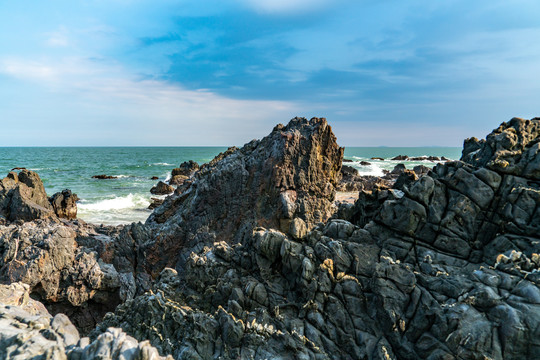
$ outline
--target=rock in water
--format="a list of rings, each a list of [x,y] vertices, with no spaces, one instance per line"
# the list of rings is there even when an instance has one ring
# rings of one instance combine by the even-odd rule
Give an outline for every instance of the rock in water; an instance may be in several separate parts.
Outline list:
[[[228,241],[241,238],[244,233],[250,234],[253,227],[260,226],[276,228],[288,233],[294,218],[301,218],[309,230],[316,223],[327,220],[332,214],[336,186],[339,181],[343,151],[337,144],[334,134],[324,118],[307,120],[303,118],[295,118],[287,125],[277,125],[265,139],[252,141],[240,149],[230,149],[209,163],[202,166],[186,189],[167,198],[163,205],[154,210],[146,223],[156,230],[156,241],[148,252],[149,269],[153,272],[176,263],[179,250],[193,240],[211,242],[216,238]]]
[[[158,184],[153,187],[150,191],[152,194],[157,195],[165,195],[170,194],[174,192],[174,187],[171,186],[162,181],[159,181]]]
[[[116,179],[119,177],[110,175],[102,174],[100,175],[93,175],[92,178],[101,180],[106,179]]]

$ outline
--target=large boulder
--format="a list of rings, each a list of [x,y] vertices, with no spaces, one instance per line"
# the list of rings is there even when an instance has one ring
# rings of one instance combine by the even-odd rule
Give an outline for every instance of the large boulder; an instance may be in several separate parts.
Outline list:
[[[254,140],[240,149],[232,148],[219,155],[208,164],[203,165],[194,175],[193,182],[179,189],[151,214],[146,223],[155,230],[155,242],[147,251],[148,270],[155,274],[165,266],[174,266],[181,249],[199,243],[211,243],[216,238],[228,241],[239,239],[257,226],[271,227],[287,232],[294,230],[293,219],[300,218],[309,230],[316,223],[327,220],[332,214],[336,186],[339,181],[343,149],[337,145],[335,136],[324,118],[307,120],[303,118],[295,118],[287,125],[277,125],[270,134],[261,140]]]
[[[54,215],[54,211],[49,201],[42,182],[38,174],[32,171],[24,169],[18,174],[14,172],[10,172],[6,177],[0,181],[0,214],[10,221],[20,220],[29,221],[36,219],[41,219],[50,217]]]
[[[151,188],[150,192],[155,195],[167,195],[173,193],[175,189],[170,185],[169,185],[162,181],[159,181],[155,186]]]

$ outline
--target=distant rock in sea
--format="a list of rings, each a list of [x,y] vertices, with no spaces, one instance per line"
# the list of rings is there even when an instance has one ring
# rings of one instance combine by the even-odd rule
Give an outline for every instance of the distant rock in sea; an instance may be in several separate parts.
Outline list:
[[[158,184],[151,188],[150,192],[155,195],[165,195],[173,193],[175,189],[171,186],[162,181],[159,181]]]
[[[102,174],[100,175],[93,175],[92,178],[97,179],[103,180],[104,179],[116,179],[119,177],[115,176]]]

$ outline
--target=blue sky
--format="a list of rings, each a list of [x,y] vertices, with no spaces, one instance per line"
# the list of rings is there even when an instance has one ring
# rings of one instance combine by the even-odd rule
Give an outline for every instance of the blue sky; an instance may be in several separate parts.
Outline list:
[[[27,145],[240,145],[267,134],[276,123],[285,123],[294,116],[320,116],[328,118],[342,146],[461,146],[465,136],[483,137],[500,123],[514,116],[529,118],[540,115],[540,2],[535,0],[491,1],[298,0],[146,1],[141,0],[47,1],[0,1],[0,146]]]

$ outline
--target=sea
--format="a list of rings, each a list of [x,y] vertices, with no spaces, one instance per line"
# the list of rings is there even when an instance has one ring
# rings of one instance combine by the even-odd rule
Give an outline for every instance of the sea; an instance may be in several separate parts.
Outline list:
[[[0,176],[4,176],[15,167],[24,168],[37,172],[42,179],[48,196],[68,188],[77,194],[80,199],[78,203],[78,217],[89,223],[111,225],[125,224],[139,221],[144,222],[152,211],[147,209],[153,196],[149,191],[158,181],[169,179],[172,169],[179,166],[183,161],[194,160],[200,164],[208,162],[228,147],[0,147]],[[383,170],[391,170],[399,163],[404,163],[408,169],[417,165],[434,166],[437,162],[427,161],[399,161],[390,159],[399,155],[406,155],[410,157],[431,156],[444,157],[455,160],[461,158],[461,148],[457,147],[346,147],[344,158],[353,161],[346,164],[356,168],[361,175],[383,176]],[[116,179],[99,180],[91,177],[102,174],[116,176]],[[368,161],[370,165],[361,165],[360,161]],[[372,160],[375,156],[386,160]],[[157,176],[159,180],[151,180]]]

